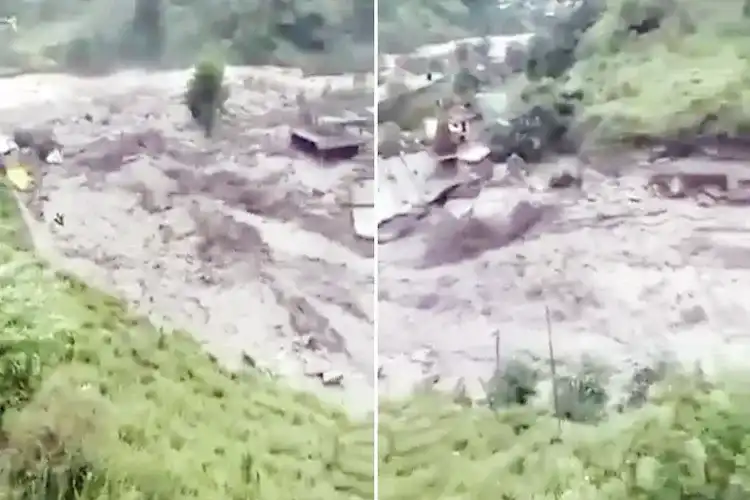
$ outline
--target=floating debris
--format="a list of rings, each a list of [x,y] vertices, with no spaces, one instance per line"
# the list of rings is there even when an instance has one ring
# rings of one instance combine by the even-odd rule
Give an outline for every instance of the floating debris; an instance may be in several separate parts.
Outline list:
[[[300,127],[292,129],[291,138],[292,146],[301,151],[324,160],[344,160],[353,158],[359,154],[361,148],[365,143],[364,138],[356,136],[342,127],[323,128],[319,127]]]

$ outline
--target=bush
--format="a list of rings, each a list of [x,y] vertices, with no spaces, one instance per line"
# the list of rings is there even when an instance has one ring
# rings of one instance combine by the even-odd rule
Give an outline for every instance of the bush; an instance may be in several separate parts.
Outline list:
[[[42,379],[44,366],[54,363],[65,354],[65,346],[57,339],[50,339],[46,341],[26,339],[9,335],[0,345],[0,425],[2,425],[6,410],[23,406],[33,397]]]
[[[111,445],[116,439],[116,428],[112,425],[117,416],[110,403],[99,392],[98,387],[86,385],[83,381],[93,379],[95,374],[84,366],[69,364],[48,374],[32,399],[11,412],[2,424],[7,443],[5,453],[8,459],[0,470],[11,490],[23,494],[26,498],[73,499],[97,499],[107,484],[106,473],[91,462],[98,454],[98,449]]]
[[[380,469],[380,493],[384,500],[406,499],[469,498],[478,500],[521,499],[661,500],[665,499],[738,500],[750,497],[750,469],[747,465],[750,428],[750,394],[746,389],[750,376],[747,372],[722,374],[712,381],[699,371],[677,371],[652,388],[648,402],[635,409],[604,414],[597,410],[605,397],[598,382],[584,378],[562,390],[583,404],[576,410],[584,421],[558,420],[551,410],[542,411],[533,405],[515,406],[498,410],[459,407],[436,394],[416,398],[402,406],[385,405],[380,417],[381,462]]]
[[[204,131],[206,136],[210,137],[213,133],[217,117],[223,111],[225,102],[228,97],[228,91],[224,84],[224,76],[225,68],[224,63],[216,59],[205,59],[196,65],[191,79],[188,84],[185,100],[192,117]]]
[[[526,72],[529,80],[550,80],[558,97],[573,90],[581,97],[569,121],[576,130],[586,132],[588,144],[631,143],[708,134],[746,135],[750,130],[750,93],[745,91],[750,81],[750,36],[750,22],[744,0],[731,0],[713,11],[697,0],[678,0],[660,3],[649,0],[586,0],[532,40]],[[558,100],[553,106],[565,104]]]

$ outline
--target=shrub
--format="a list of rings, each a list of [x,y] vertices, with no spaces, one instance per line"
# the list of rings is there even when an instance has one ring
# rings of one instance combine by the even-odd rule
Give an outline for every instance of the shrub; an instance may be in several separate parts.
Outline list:
[[[136,66],[183,68],[195,62],[195,55],[208,45],[214,44],[224,46],[228,64],[279,64],[308,68],[306,57],[311,54],[344,71],[355,65],[372,68],[372,18],[367,19],[366,14],[371,8],[372,0],[354,7],[316,0],[307,5],[296,2],[215,2],[187,0],[134,0],[122,2],[80,0],[40,1],[8,0],[1,5],[0,14],[19,16],[19,32],[0,28],[0,58],[4,66],[11,65],[17,58],[22,60],[13,67],[37,67],[29,63],[42,54],[57,65],[45,65],[44,69],[76,69],[66,65],[66,52],[76,38],[95,39],[101,34],[110,41],[106,59],[110,71],[120,67]]]
[[[3,417],[8,410],[21,407],[33,397],[42,379],[42,371],[44,366],[67,357],[70,345],[63,342],[59,339],[39,340],[24,339],[12,334],[12,330],[6,327],[5,332],[6,338],[0,344],[0,425],[3,421]],[[13,316],[9,314],[5,321],[13,321]],[[20,317],[16,321],[23,321]]]
[[[487,406],[495,410],[514,405],[526,405],[537,393],[537,386],[540,380],[539,372],[527,364],[512,359],[509,363],[496,370],[492,377],[485,385],[486,401]]]
[[[634,143],[700,135],[746,135],[750,128],[750,98],[745,90],[750,79],[747,29],[750,25],[745,0],[731,0],[722,4],[722,9],[711,9],[696,0],[657,2],[650,0],[585,0],[532,39],[526,71],[529,80],[553,80],[558,95],[573,89],[581,95],[581,105],[573,111],[571,123],[577,130],[586,132],[586,144]],[[655,74],[663,74],[663,78],[650,78]]]
[[[204,131],[206,136],[210,137],[213,133],[217,117],[223,110],[225,101],[228,97],[228,91],[224,85],[224,78],[225,66],[223,62],[214,58],[203,60],[196,65],[186,93],[186,104],[193,118]]]
[[[71,364],[51,372],[40,386],[32,399],[19,409],[10,412],[3,425],[6,440],[4,452],[7,459],[0,468],[3,478],[11,489],[23,498],[46,498],[58,500],[96,498],[106,485],[107,479],[102,469],[94,464],[100,455],[100,450],[111,445],[117,438],[117,433],[112,424],[116,417],[110,402],[100,394],[97,385],[88,385],[85,381],[94,380],[97,373],[83,365]]]

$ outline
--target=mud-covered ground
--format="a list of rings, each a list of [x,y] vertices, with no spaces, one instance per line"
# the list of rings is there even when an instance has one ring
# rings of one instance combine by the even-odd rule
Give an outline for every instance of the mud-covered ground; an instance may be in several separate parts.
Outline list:
[[[439,378],[438,387],[451,388],[462,378],[471,393],[482,396],[481,380],[489,379],[496,363],[495,334],[499,334],[501,359],[517,356],[539,360],[539,366],[547,367],[548,351],[545,307],[549,307],[556,355],[562,361],[574,366],[584,355],[627,376],[633,373],[630,368],[667,356],[685,362],[702,361],[706,368],[745,362],[750,352],[748,293],[750,289],[750,221],[746,204],[722,205],[703,195],[672,200],[655,195],[644,185],[654,171],[729,171],[735,179],[750,177],[750,168],[741,163],[697,158],[645,165],[635,157],[619,161],[620,176],[612,176],[606,158],[600,161],[602,168],[585,170],[583,189],[544,190],[546,173],[556,165],[542,166],[528,184],[486,187],[474,203],[473,215],[458,219],[444,209],[436,209],[408,237],[381,245],[379,253],[379,348],[383,374],[382,392],[401,395],[419,383],[431,383]],[[526,201],[525,210],[513,209]]]
[[[189,72],[152,73],[128,72],[102,78],[81,79],[60,75],[33,75],[0,80],[3,113],[0,122],[4,133],[11,133],[14,127],[51,127],[66,153],[63,165],[46,165],[34,213],[44,218],[31,226],[43,254],[58,266],[74,271],[87,280],[125,297],[156,321],[188,329],[206,348],[232,367],[254,362],[314,390],[322,386],[314,374],[343,375],[343,385],[324,392],[356,409],[371,410],[373,379],[373,243],[355,239],[351,227],[349,210],[343,206],[350,178],[372,174],[373,162],[367,155],[334,165],[321,165],[288,149],[288,125],[297,119],[294,95],[303,90],[322,115],[342,116],[347,110],[357,113],[372,105],[372,91],[365,85],[352,89],[352,77],[303,78],[297,71],[271,68],[231,68],[228,75],[231,93],[227,116],[212,139],[205,139],[191,122],[181,99]],[[63,226],[52,221],[58,213],[64,216]]]

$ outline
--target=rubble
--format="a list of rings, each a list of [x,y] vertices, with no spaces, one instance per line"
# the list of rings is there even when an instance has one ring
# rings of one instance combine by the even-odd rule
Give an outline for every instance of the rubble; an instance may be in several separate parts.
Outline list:
[[[404,236],[381,245],[381,331],[386,332],[398,325],[411,324],[409,340],[381,334],[381,358],[386,365],[402,352],[414,352],[414,346],[431,349],[441,357],[438,387],[451,390],[443,381],[465,378],[471,396],[480,396],[477,381],[489,376],[495,366],[487,333],[499,328],[503,333],[502,356],[544,356],[546,347],[543,304],[556,312],[554,326],[560,358],[572,364],[584,353],[595,355],[618,370],[628,371],[632,359],[648,363],[659,349],[672,351],[679,359],[712,362],[713,355],[750,351],[750,342],[739,338],[742,320],[721,314],[730,309],[745,319],[747,309],[719,289],[729,285],[736,294],[750,287],[745,206],[749,203],[750,168],[743,162],[690,157],[653,164],[633,162],[616,178],[605,175],[570,156],[543,162],[530,172],[526,182],[547,188],[530,192],[519,184],[485,183],[477,196],[459,208],[460,200],[449,200],[443,209],[435,208]],[[549,189],[547,184],[568,175],[580,180],[582,190]],[[422,386],[422,377],[415,373],[411,379],[414,386]],[[631,317],[628,328],[612,318]],[[412,297],[428,294],[431,300],[417,301]],[[662,191],[650,195],[648,189],[658,185]]]
[[[583,180],[581,173],[566,169],[562,169],[549,177],[548,182],[548,187],[552,189],[562,189],[574,187],[582,188]]]
[[[294,127],[291,132],[291,143],[298,149],[327,161],[352,159],[360,153],[360,148],[365,144],[365,139],[354,135],[342,127],[333,126],[329,127],[318,126],[310,127]]]

